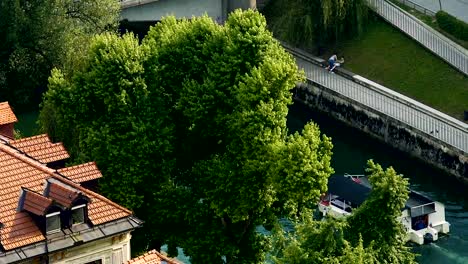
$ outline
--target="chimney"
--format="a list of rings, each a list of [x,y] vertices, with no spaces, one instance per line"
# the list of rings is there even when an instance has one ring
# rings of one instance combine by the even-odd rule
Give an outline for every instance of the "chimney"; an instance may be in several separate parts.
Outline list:
[[[14,137],[14,124],[18,121],[11,108],[8,103],[9,102],[0,102],[0,135],[13,139]]]

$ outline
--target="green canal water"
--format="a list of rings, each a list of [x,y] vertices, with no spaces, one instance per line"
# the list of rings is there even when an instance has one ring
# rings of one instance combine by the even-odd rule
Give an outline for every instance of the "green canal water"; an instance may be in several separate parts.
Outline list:
[[[436,243],[414,247],[414,251],[419,254],[418,262],[426,264],[468,264],[468,196],[467,187],[443,172],[427,165],[370,137],[359,131],[327,117],[322,114],[316,113],[297,102],[290,110],[288,124],[291,131],[300,130],[311,119],[320,126],[321,132],[331,137],[334,145],[332,164],[336,174],[363,174],[367,160],[371,159],[385,167],[391,166],[399,173],[410,179],[410,188],[445,204],[446,220],[451,224],[449,236],[441,237]]]
[[[449,236],[441,237],[437,243],[414,247],[414,251],[419,254],[418,262],[425,264],[444,264],[448,263],[459,264],[468,264],[468,193],[465,186],[461,184],[450,176],[417,160],[374,139],[357,130],[344,125],[321,114],[316,113],[301,104],[296,103],[290,110],[288,121],[288,126],[291,132],[299,130],[311,119],[320,126],[321,131],[332,138],[334,146],[332,164],[337,174],[351,173],[360,174],[364,173],[365,166],[368,159],[372,159],[385,167],[392,166],[401,174],[410,179],[410,184],[412,189],[424,194],[432,199],[445,203],[446,213],[446,219],[451,225],[451,231]],[[37,127],[36,123],[37,113],[18,114],[19,123],[15,126],[25,136],[30,136],[37,133]],[[187,263],[188,259],[181,255],[179,259]]]

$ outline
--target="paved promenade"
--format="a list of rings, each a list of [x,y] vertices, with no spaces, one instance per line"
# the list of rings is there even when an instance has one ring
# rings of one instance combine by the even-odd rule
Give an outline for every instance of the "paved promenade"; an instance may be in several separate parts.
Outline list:
[[[432,11],[436,12],[440,10],[440,5],[442,6],[442,10],[468,23],[468,0],[440,0],[440,4],[438,0],[408,0],[426,8]]]

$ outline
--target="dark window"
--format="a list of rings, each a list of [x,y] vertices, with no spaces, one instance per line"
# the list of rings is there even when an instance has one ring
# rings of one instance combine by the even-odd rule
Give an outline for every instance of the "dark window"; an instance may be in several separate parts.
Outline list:
[[[97,260],[85,263],[86,264],[102,264],[102,260],[100,259],[98,260]]]
[[[46,217],[46,233],[54,233],[60,231],[61,227],[60,216],[60,212],[54,212],[56,213],[47,214]]]
[[[83,204],[73,207],[72,208],[72,225],[83,223],[84,223],[85,219],[85,209],[86,205],[84,204]]]

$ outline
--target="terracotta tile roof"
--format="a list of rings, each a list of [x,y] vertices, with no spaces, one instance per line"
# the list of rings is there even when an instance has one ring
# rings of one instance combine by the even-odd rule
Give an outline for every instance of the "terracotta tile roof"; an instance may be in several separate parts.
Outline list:
[[[72,188],[63,185],[58,182],[51,182],[52,178],[47,180],[46,191],[44,192],[44,196],[51,198],[59,204],[65,207],[69,208],[75,200],[81,193],[79,190]]]
[[[101,173],[94,162],[91,162],[83,164],[69,167],[60,169],[57,171],[61,174],[74,181],[75,182],[80,183],[100,178],[103,177]]]
[[[23,189],[23,203],[22,208],[19,208],[20,211],[25,210],[39,216],[43,216],[51,205],[53,201],[49,198],[43,196],[28,189]]]
[[[17,122],[18,121],[12,110],[9,105],[8,102],[0,102],[0,125],[8,124]]]
[[[45,133],[41,135],[15,140],[10,141],[10,145],[24,152],[33,158],[43,163],[48,163],[65,159],[69,158],[69,154],[65,149],[62,143],[52,143],[49,138]]]
[[[25,155],[1,140],[0,141],[0,222],[4,225],[0,232],[0,242],[5,250],[10,250],[44,240],[45,238],[42,234],[39,228],[27,212],[17,210],[21,193],[21,187],[25,188],[40,194],[44,192],[46,180],[52,178],[57,181],[81,192],[90,199],[88,206],[88,216],[93,225],[97,225],[132,215],[130,210],[124,208],[100,195],[84,188],[78,184],[59,175],[52,169],[48,168],[41,163]]]
[[[163,254],[155,250],[152,250],[140,256],[130,260],[125,264],[160,264],[164,263],[171,264],[182,264],[182,263],[174,259],[170,258]]]

